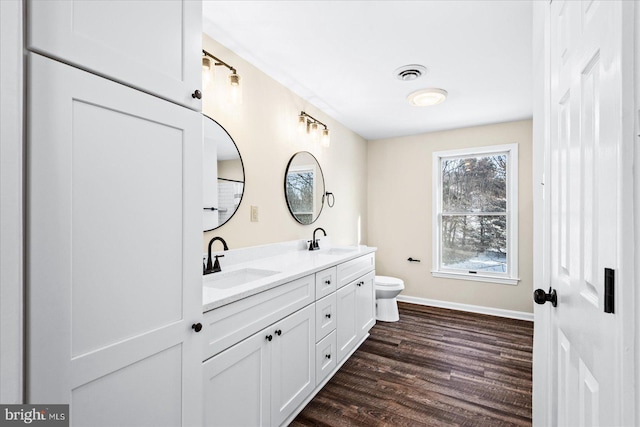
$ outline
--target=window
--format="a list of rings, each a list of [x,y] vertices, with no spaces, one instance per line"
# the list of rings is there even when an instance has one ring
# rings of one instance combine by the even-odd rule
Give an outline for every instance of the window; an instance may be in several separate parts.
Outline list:
[[[515,285],[518,281],[517,234],[518,227],[517,194],[517,163],[518,157],[517,144],[437,152],[433,153],[433,276],[469,280],[484,281]]]

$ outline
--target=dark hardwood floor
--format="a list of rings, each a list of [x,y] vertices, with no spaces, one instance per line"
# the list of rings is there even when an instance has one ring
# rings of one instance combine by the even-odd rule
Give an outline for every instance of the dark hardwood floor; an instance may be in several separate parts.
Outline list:
[[[532,356],[533,323],[529,322],[404,303],[399,303],[400,321],[392,323],[378,322],[371,331],[371,335],[291,424],[291,426],[531,426]]]

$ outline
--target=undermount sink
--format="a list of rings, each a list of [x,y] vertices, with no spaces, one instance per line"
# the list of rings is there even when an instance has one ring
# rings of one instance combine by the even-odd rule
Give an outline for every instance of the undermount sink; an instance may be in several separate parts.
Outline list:
[[[229,272],[214,273],[204,276],[203,286],[216,289],[227,289],[242,285],[279,273],[279,271],[251,268],[247,268]]]
[[[319,252],[320,254],[333,255],[340,255],[352,252],[356,250],[356,248],[346,248],[334,247],[336,248],[331,248],[325,251],[321,251]]]

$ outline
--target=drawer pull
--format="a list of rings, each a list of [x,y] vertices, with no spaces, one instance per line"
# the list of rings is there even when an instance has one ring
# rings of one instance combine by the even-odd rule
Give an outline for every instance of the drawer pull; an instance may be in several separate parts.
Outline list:
[[[324,356],[328,359],[331,359],[331,354],[327,354]]]
[[[331,318],[331,313],[328,313],[324,316],[329,319]]]
[[[326,280],[325,283],[326,285],[330,285],[331,284],[331,280]]]
[[[275,331],[275,334],[279,336],[282,334],[282,331],[278,329],[278,330]]]
[[[272,342],[273,337],[272,335],[268,335],[264,338],[266,338],[266,340],[270,342],[271,340]]]
[[[201,94],[200,90],[195,90],[193,94],[192,93],[192,98],[201,99],[202,97],[202,92]]]
[[[197,324],[192,324],[192,329],[196,330],[194,331],[196,332],[200,332],[202,329],[202,324],[200,323],[195,323]]]

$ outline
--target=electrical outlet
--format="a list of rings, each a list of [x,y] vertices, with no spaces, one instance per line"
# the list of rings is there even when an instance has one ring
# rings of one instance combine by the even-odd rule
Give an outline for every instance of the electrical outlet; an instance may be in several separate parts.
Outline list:
[[[258,208],[257,206],[251,206],[251,222],[257,222],[259,221]]]

